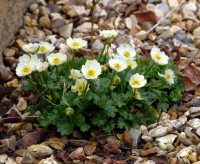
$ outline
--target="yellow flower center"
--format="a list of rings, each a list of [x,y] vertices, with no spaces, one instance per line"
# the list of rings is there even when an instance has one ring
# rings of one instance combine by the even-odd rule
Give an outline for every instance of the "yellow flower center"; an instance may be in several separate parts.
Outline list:
[[[39,51],[42,53],[46,52],[48,49],[48,47],[44,46],[40,46]]]
[[[131,55],[130,51],[125,51],[124,54],[125,57],[130,57]]]
[[[93,69],[89,69],[87,72],[88,76],[90,76],[94,77],[96,75],[96,71]]]
[[[78,42],[74,41],[73,43],[72,41],[72,46],[75,47],[79,47],[81,44]]]
[[[26,67],[23,67],[21,71],[23,72],[21,73],[30,73],[31,72],[31,68],[28,66],[24,66]]]
[[[120,70],[122,67],[119,63],[115,63],[114,66],[116,70]]]
[[[160,54],[155,54],[155,58],[158,60],[161,60],[162,58]]]
[[[169,74],[164,77],[168,80],[172,79],[171,78],[171,74],[170,76]]]
[[[132,82],[132,86],[133,85],[137,86],[140,85],[140,81],[138,80],[133,80]]]
[[[60,58],[54,58],[52,61],[52,63],[57,64],[58,64],[62,61],[61,60]]]
[[[84,84],[80,84],[77,86],[77,90],[80,92],[83,91],[85,87],[84,88]]]

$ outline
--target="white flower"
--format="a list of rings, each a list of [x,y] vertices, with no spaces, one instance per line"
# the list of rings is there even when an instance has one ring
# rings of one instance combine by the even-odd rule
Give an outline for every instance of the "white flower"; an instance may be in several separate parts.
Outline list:
[[[142,100],[143,99],[140,92],[136,89],[135,91],[134,89],[134,98],[137,100]]]
[[[80,71],[81,70],[71,69],[70,72],[70,76],[68,77],[74,80],[79,79],[77,78],[83,77],[83,76]]]
[[[17,77],[18,76],[20,77],[25,76],[31,74],[34,70],[34,65],[33,65],[29,62],[27,63],[18,63],[16,70]]]
[[[75,83],[76,84],[71,87],[72,92],[78,92],[78,95],[82,95],[84,92],[87,86],[87,80],[83,79],[82,77],[81,79],[77,79]],[[89,89],[88,87],[87,90]]]
[[[67,42],[67,46],[68,45],[70,49],[77,50],[83,49],[83,48],[87,47],[87,41],[86,41],[81,38],[75,38],[71,39],[73,38],[68,38],[66,42]]]
[[[137,66],[137,62],[132,60],[133,59],[126,59],[126,62],[127,64],[132,70],[136,68]]]
[[[47,42],[40,42],[39,45],[38,53],[41,54],[49,53],[53,51],[55,48],[55,46],[54,45]]]
[[[144,76],[137,73],[133,75],[130,77],[129,83],[131,87],[135,89],[140,88],[146,85],[147,81]]]
[[[124,70],[128,67],[127,63],[122,59],[114,58],[116,59],[111,59],[109,60],[109,64],[110,68],[116,70],[114,71],[120,72]]]
[[[160,65],[164,65],[168,64],[169,57],[162,51],[159,51],[161,50],[157,47],[153,47],[150,53],[151,57],[154,61]]]
[[[175,74],[173,70],[169,69],[167,69],[166,71],[165,69],[165,74],[161,74],[159,73],[157,74],[161,77],[164,77],[167,82],[171,85],[174,84]]]
[[[48,58],[47,59],[50,65],[54,66],[55,65],[60,65],[66,61],[67,60],[67,56],[65,54],[59,53],[52,53],[46,57]]]
[[[30,53],[34,53],[38,50],[39,46],[39,44],[37,43],[27,43],[29,44],[25,44],[22,48],[25,52]]]
[[[104,39],[112,39],[117,37],[118,33],[116,30],[104,30],[100,31],[100,36]]]
[[[39,73],[40,72],[47,70],[47,69],[49,65],[49,63],[47,62],[40,62],[36,65],[36,69]]]
[[[32,66],[32,70],[35,71],[36,69],[37,64],[40,62],[41,62],[37,55],[32,55],[30,56],[26,54],[24,54],[24,55],[19,57],[19,62],[20,64],[24,64],[31,65]]]
[[[128,44],[122,44],[117,48],[117,52],[119,56],[120,57],[128,59],[126,58],[132,58],[132,59],[136,56],[136,52],[134,48]]]
[[[86,79],[97,79],[100,74],[101,74],[102,70],[100,63],[98,63],[95,59],[93,60],[87,60],[85,65],[82,66],[81,70]]]

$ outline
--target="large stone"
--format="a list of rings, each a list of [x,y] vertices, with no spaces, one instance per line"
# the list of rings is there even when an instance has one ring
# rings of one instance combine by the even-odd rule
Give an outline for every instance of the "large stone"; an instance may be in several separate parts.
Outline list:
[[[3,63],[2,58],[2,52],[4,48],[10,44],[11,44],[11,40],[13,39],[15,34],[18,30],[19,28],[22,24],[22,17],[24,12],[30,3],[36,1],[34,0],[0,0],[0,9],[1,13],[0,22],[0,36],[1,40],[0,45],[0,64],[2,64]]]

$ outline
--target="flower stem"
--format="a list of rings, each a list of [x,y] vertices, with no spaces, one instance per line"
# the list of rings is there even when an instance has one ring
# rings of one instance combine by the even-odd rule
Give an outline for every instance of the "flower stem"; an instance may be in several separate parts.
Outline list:
[[[126,71],[122,80],[121,85],[121,89],[122,89],[125,79],[130,69],[130,68],[129,66],[126,70]]]
[[[111,89],[110,88],[113,82],[115,76],[117,72],[113,70],[111,78],[111,80],[108,86],[107,91]]]
[[[100,55],[98,61],[99,59],[99,63],[100,62],[105,50],[107,43],[105,43]]]
[[[94,31],[94,13],[95,7],[97,3],[96,4],[95,0],[92,1],[91,12],[91,43],[93,41]]]
[[[156,63],[153,63],[144,74],[144,76],[148,74],[151,70],[155,64]]]
[[[45,101],[54,106],[58,106],[58,105],[52,102],[43,96],[42,96],[40,92],[37,88],[34,81],[33,80],[32,76],[30,74],[29,79],[31,83],[38,95],[40,95]]]

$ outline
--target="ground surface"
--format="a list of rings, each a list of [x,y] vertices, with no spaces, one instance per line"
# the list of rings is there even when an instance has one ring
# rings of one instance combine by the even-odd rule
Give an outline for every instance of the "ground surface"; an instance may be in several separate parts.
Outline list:
[[[4,50],[4,62],[7,68],[0,69],[0,152],[0,163],[14,164],[15,163],[78,163],[84,163],[88,164],[103,163],[107,164],[111,163],[120,164],[129,163],[140,164],[177,164],[192,163],[199,164],[200,158],[200,97],[200,90],[199,86],[200,82],[200,54],[199,50],[200,46],[200,3],[196,0],[185,1],[173,0],[150,0],[146,1],[138,0],[103,0],[102,4],[98,5],[95,11],[95,23],[94,30],[98,35],[98,29],[116,29],[120,31],[120,35],[117,39],[117,43],[128,42],[129,38],[136,46],[136,48],[144,53],[154,45],[159,45],[177,64],[184,74],[185,92],[182,98],[182,103],[178,106],[174,105],[166,112],[158,113],[159,117],[157,123],[147,126],[141,126],[140,130],[133,129],[123,132],[114,132],[110,134],[99,134],[95,137],[75,131],[72,136],[66,137],[62,137],[58,135],[53,127],[49,129],[44,129],[39,126],[36,121],[36,117],[27,116],[26,109],[28,104],[35,99],[33,95],[27,95],[22,91],[20,81],[15,74],[15,67],[17,62],[17,58],[22,54],[21,47],[24,42],[47,40],[53,43],[64,52],[66,48],[62,46],[66,38],[71,37],[82,37],[90,41],[89,35],[91,30],[90,17],[90,11],[86,6],[85,0],[50,0],[45,2],[44,0],[38,0],[37,3],[32,4],[23,18],[24,25],[20,30],[13,45]],[[95,41],[92,46],[96,50],[101,49],[101,41],[95,36]]]

